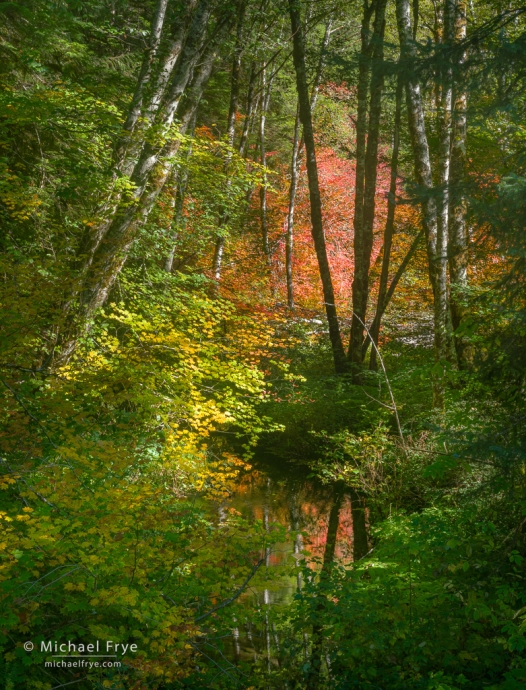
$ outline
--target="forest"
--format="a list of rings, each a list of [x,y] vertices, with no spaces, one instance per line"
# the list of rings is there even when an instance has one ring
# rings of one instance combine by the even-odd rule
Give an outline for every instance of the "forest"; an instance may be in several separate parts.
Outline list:
[[[526,681],[526,7],[507,0],[14,0],[0,5],[0,685],[7,690],[482,690],[522,690]]]

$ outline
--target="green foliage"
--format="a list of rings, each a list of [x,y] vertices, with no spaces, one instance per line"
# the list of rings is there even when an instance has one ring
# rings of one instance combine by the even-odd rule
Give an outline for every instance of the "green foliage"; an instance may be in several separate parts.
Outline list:
[[[335,569],[331,585],[326,588],[327,601],[324,621],[328,637],[326,649],[330,656],[331,677],[338,679],[335,687],[442,688],[520,688],[526,676],[523,653],[526,644],[524,618],[523,558],[516,549],[524,538],[519,529],[506,534],[504,520],[494,523],[482,505],[459,509],[428,509],[419,515],[392,518],[374,530],[378,545],[371,557],[349,570]],[[298,600],[298,621],[307,619],[316,601],[316,589],[305,588]]]

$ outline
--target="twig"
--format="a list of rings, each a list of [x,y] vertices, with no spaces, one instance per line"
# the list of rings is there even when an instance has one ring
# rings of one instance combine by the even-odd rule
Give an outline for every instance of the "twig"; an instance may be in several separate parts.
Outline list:
[[[395,400],[383,359],[378,348],[373,339],[366,324],[354,313],[353,315],[362,325],[367,333],[372,345],[374,348],[381,364],[382,370],[383,370],[387,385],[390,395],[397,424],[399,434],[401,439],[404,452],[407,458],[407,451],[405,441],[402,430]]]
[[[224,669],[211,657],[202,650],[195,644],[191,641],[189,641],[190,646],[196,651],[204,656],[220,669],[220,672],[224,674],[232,680],[237,684],[241,682],[230,674]],[[236,671],[235,667],[233,667]]]
[[[386,408],[390,410],[391,410],[395,409],[393,407],[386,404],[376,398],[372,396],[368,393],[367,392],[363,386],[362,385],[362,390],[367,397]]]
[[[265,558],[261,558],[258,562],[252,569],[252,570],[246,579],[237,591],[228,599],[222,602],[209,611],[194,619],[195,624],[196,623],[206,618],[217,611],[227,606],[240,596],[261,565],[265,562]]]
[[[0,382],[11,392],[14,397],[24,410],[29,417],[39,425],[42,429],[46,437],[53,447],[57,449],[56,445],[50,437],[45,427],[40,420],[31,413],[14,389],[2,378],[0,378]]]
[[[64,687],[73,684],[75,684],[87,679],[87,677],[85,677],[80,679],[79,679],[62,684],[58,685],[52,687],[51,690],[55,690],[58,688]]]

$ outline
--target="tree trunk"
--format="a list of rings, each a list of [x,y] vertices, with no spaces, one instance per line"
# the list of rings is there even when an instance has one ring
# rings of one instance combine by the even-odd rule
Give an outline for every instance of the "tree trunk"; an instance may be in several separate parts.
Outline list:
[[[293,41],[293,53],[300,113],[300,120],[303,128],[306,152],[306,162],[309,185],[312,233],[323,289],[324,301],[335,368],[337,373],[344,373],[347,369],[347,364],[341,338],[333,287],[323,228],[322,210],[317,167],[315,145],[312,123],[312,117],[307,84],[305,62],[305,52],[298,0],[289,0],[289,8]]]
[[[94,251],[85,258],[84,269],[79,291],[80,305],[77,313],[71,313],[73,299],[65,306],[66,324],[60,339],[61,350],[57,360],[66,361],[73,351],[79,334],[87,327],[95,311],[105,302],[117,276],[122,268],[135,238],[139,224],[145,222],[159,194],[171,175],[173,158],[179,149],[180,143],[177,139],[171,141],[153,157],[157,165],[151,165],[150,174],[146,175],[140,161],[137,165],[138,170],[137,177],[133,180],[137,186],[134,195],[134,203],[126,202],[119,205],[111,223]],[[184,107],[178,112],[180,121],[179,132],[185,135],[212,71],[216,57],[216,47],[210,43],[185,97]],[[223,24],[223,33],[229,29],[228,24]],[[217,39],[221,39],[221,33],[217,33]],[[151,145],[147,144],[145,148],[151,149]]]
[[[286,242],[286,270],[287,292],[287,303],[289,308],[293,309],[295,305],[294,300],[293,266],[293,243],[294,221],[295,202],[300,170],[299,150],[300,142],[300,133],[301,127],[298,106],[295,123],[291,165],[291,175],[289,193],[289,203],[287,217]]]
[[[349,358],[352,364],[354,382],[360,382],[363,357],[364,328],[369,294],[369,275],[373,236],[378,155],[378,146],[382,95],[384,78],[383,69],[383,43],[385,27],[385,16],[386,0],[377,0],[372,37],[368,38],[369,17],[366,10],[362,26],[362,49],[358,97],[357,154],[355,208],[354,225],[354,276],[352,290],[353,315],[349,348]],[[367,64],[372,55],[373,61],[370,89],[369,123],[366,148],[365,141],[367,106],[367,79],[369,71]]]
[[[449,200],[449,265],[451,288],[450,306],[455,346],[459,368],[464,369],[469,367],[472,355],[464,337],[456,332],[466,316],[468,249],[468,240],[465,215],[465,205],[463,195],[463,187],[465,183],[466,149],[466,138],[467,122],[466,118],[467,100],[466,88],[458,80],[454,93],[454,105],[452,117],[451,148],[451,190]],[[456,0],[455,15],[454,40],[457,44],[466,38],[466,0]],[[463,51],[459,57],[459,67],[466,60]]]
[[[126,121],[123,128],[125,132],[133,132],[143,109],[143,103],[147,86],[151,79],[153,64],[159,49],[168,1],[169,0],[158,0],[153,20],[152,21],[150,37],[150,44],[145,54]]]
[[[130,180],[135,187],[132,202],[127,198],[118,202],[112,212],[109,222],[103,221],[94,230],[80,248],[80,257],[82,261],[82,272],[86,274],[103,239],[116,232],[124,233],[132,222],[153,170],[165,146],[161,143],[148,142],[144,135],[141,140],[141,152],[130,174]],[[158,113],[157,124],[167,130],[171,125],[182,96],[189,82],[199,55],[199,48],[203,42],[210,13],[210,0],[201,0],[189,30],[191,37],[186,43],[178,61],[173,77],[169,95],[166,99],[166,106]],[[122,166],[129,167],[129,163],[125,161]]]
[[[436,276],[435,315],[435,331],[438,331],[443,357],[449,359],[449,344],[451,340],[448,318],[448,296],[447,273],[449,189],[450,159],[452,90],[452,74],[450,64],[450,52],[452,45],[454,17],[454,0],[444,0],[442,17],[438,16],[438,20],[442,26],[437,30],[437,40],[445,48],[438,70],[437,124],[438,138],[437,183],[438,190],[437,199],[437,253],[435,265]]]
[[[241,69],[242,45],[242,33],[247,1],[243,1],[240,7],[240,11],[238,19],[236,37],[236,43],[231,71],[231,86],[230,93],[229,110],[227,118],[227,139],[229,147],[232,149],[235,141],[235,131],[236,121],[239,104],[239,84]],[[224,234],[217,236],[212,267],[215,284],[215,291],[217,292],[221,278],[221,271],[226,239]],[[232,158],[232,154],[228,153],[224,171],[227,172]],[[226,224],[227,221],[226,210],[222,215],[220,222],[220,228]],[[227,188],[229,189],[231,185],[231,181],[227,180]],[[243,136],[241,136],[240,149],[243,145]]]
[[[415,237],[409,249],[396,272],[385,295],[380,308],[380,304],[378,304],[374,319],[369,329],[371,336],[375,333],[376,337],[375,345],[378,346],[378,340],[379,326],[384,313],[391,300],[394,293],[399,282],[416,251],[424,233],[423,228]],[[371,362],[373,362],[372,356],[374,351],[375,356],[374,361],[374,369],[370,366],[370,370],[377,370],[377,356],[376,349],[373,347],[371,354]],[[364,346],[364,357],[372,340],[367,336]]]
[[[434,342],[435,358],[437,362],[444,361],[446,356],[446,344],[441,324],[442,306],[439,302],[440,295],[437,290],[436,269],[437,245],[437,209],[433,191],[433,181],[420,84],[414,70],[417,55],[412,35],[409,0],[396,0],[396,12],[401,51],[401,62],[406,71],[406,96],[409,128],[414,160],[416,181],[422,193],[422,224],[425,232],[430,280],[434,297]],[[444,393],[442,376],[436,374],[433,380],[433,398],[435,407],[442,407]]]
[[[391,249],[394,233],[394,224],[396,208],[396,197],[398,173],[398,162],[400,142],[400,131],[403,89],[403,82],[400,74],[397,80],[395,114],[393,138],[393,148],[391,162],[390,187],[388,197],[388,210],[384,234],[382,264],[376,312],[370,331],[371,338],[376,347],[378,342],[381,320],[386,307],[385,301],[389,274]],[[377,371],[377,355],[376,348],[372,346],[369,368],[373,371]],[[370,341],[366,339],[363,355],[365,357],[367,346]]]
[[[294,132],[291,166],[291,176],[289,192],[289,204],[287,216],[286,245],[286,268],[287,290],[287,302],[289,308],[294,309],[293,266],[293,239],[294,221],[295,201],[300,174],[301,162],[300,154],[303,143],[299,113],[299,102],[298,104]],[[327,23],[321,48],[318,66],[311,94],[311,112],[314,111],[321,81],[327,49],[329,44],[332,26],[332,18]]]
[[[266,64],[264,63],[261,75],[262,83],[262,97],[260,119],[259,137],[260,153],[260,163],[264,168],[262,182],[260,188],[260,213],[262,244],[263,249],[266,259],[269,272],[269,280],[272,285],[272,277],[271,254],[269,240],[267,204],[267,187],[266,164],[266,117],[270,102],[272,84],[272,80],[267,81],[267,73]]]
[[[128,116],[123,128],[123,133],[115,149],[114,166],[121,174],[130,175],[133,171],[134,163],[140,153],[145,138],[137,136],[137,129],[144,131],[151,126],[162,103],[168,85],[186,42],[191,25],[190,21],[198,3],[198,0],[189,0],[178,15],[176,20],[173,24],[173,35],[168,46],[163,52],[162,59],[155,73],[155,77],[152,81],[152,59],[147,54],[143,67]],[[152,24],[152,34],[160,38],[157,15]],[[156,45],[155,51],[156,55],[160,45]],[[132,139],[130,134],[136,134]],[[151,87],[147,88],[151,81]]]
[[[245,118],[242,132],[239,144],[239,153],[243,158],[246,154],[246,150],[248,142],[248,138],[252,127],[254,113],[257,106],[258,98],[256,91],[257,75],[255,60],[252,64],[247,93],[247,101]]]
[[[172,248],[165,261],[164,266],[165,271],[170,273],[172,272],[177,244],[181,229],[184,223],[184,217],[183,213],[184,207],[184,203],[189,174],[188,167],[188,162],[191,158],[193,146],[193,142],[191,142],[188,147],[186,155],[186,165],[183,171],[179,173],[175,181],[175,191],[173,205],[173,213],[170,231],[172,244]],[[193,134],[195,129],[197,112],[196,108],[188,130]]]

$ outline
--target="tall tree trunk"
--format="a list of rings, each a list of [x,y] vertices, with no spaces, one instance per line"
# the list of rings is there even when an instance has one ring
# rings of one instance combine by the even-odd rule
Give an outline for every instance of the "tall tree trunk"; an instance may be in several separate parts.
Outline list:
[[[149,43],[144,55],[133,96],[123,128],[114,146],[113,157],[114,179],[118,179],[120,174],[128,174],[132,171],[126,168],[125,161],[130,158],[128,149],[132,143],[132,135],[148,97],[147,88],[152,76],[153,66],[158,53],[161,42],[168,0],[159,0],[152,21]],[[98,224],[96,228],[88,227],[85,231],[76,254],[77,266],[81,267],[85,261],[95,250],[98,243],[106,231],[120,200],[120,194],[112,190],[107,200],[99,210],[98,216],[105,219]],[[182,42],[188,27],[183,22],[180,28],[179,35]]]
[[[438,139],[437,182],[438,191],[437,198],[437,253],[435,265],[436,279],[435,312],[436,310],[435,329],[439,329],[440,341],[444,343],[444,357],[449,358],[450,329],[449,325],[447,271],[448,237],[449,186],[450,164],[451,120],[452,90],[452,75],[450,63],[450,53],[452,45],[454,22],[454,0],[445,0],[441,13],[437,18],[441,25],[437,32],[437,41],[444,47],[442,58],[438,67],[437,122]]]
[[[242,44],[242,36],[245,13],[247,4],[246,0],[242,0],[238,19],[236,35],[236,44],[232,63],[231,74],[231,83],[229,109],[227,119],[227,139],[230,149],[234,147],[236,122],[239,105],[239,85],[241,70]],[[217,292],[221,278],[222,263],[226,239],[225,234],[217,236],[212,267],[215,284],[215,289]],[[225,172],[227,172],[233,155],[229,152],[225,166]],[[220,221],[220,227],[225,225],[227,221],[226,212],[224,212]],[[227,180],[227,188],[231,188],[231,181]],[[243,145],[243,135],[240,144],[240,151]]]
[[[433,191],[433,181],[420,84],[414,70],[415,63],[417,58],[416,49],[412,36],[409,0],[396,0],[396,10],[398,30],[401,49],[401,61],[406,73],[406,94],[409,128],[414,160],[416,181],[420,188],[422,196],[422,223],[425,232],[430,280],[434,297],[434,348],[436,362],[444,361],[446,357],[446,344],[442,327],[442,306],[439,301],[440,293],[437,289],[436,268],[437,246],[437,209]],[[433,380],[433,398],[435,407],[442,407],[444,392],[442,375],[436,374]]]
[[[166,144],[155,156],[150,156],[150,174],[145,174],[141,164],[149,155],[148,150],[137,164],[138,171],[136,177],[131,180],[137,184],[134,194],[135,201],[120,204],[108,228],[92,253],[85,258],[84,270],[80,284],[79,307],[76,313],[72,312],[72,298],[65,308],[65,327],[60,337],[61,350],[57,360],[66,361],[73,351],[79,334],[87,327],[94,313],[105,301],[116,279],[125,262],[136,236],[138,225],[145,222],[159,194],[170,177],[173,165],[172,161],[180,146],[179,140],[175,139]],[[191,84],[186,93],[184,105],[178,113],[180,121],[179,132],[185,135],[211,74],[216,57],[216,46],[210,43]],[[223,24],[223,33],[229,29],[228,24]],[[147,144],[145,148],[151,150],[152,145]],[[222,34],[218,33],[216,37],[219,41]],[[155,165],[151,161],[155,157]]]
[[[452,118],[451,147],[451,188],[449,202],[449,265],[451,288],[450,306],[455,346],[459,368],[466,369],[470,364],[472,355],[464,337],[456,332],[466,316],[468,249],[468,240],[465,215],[464,191],[466,158],[467,102],[467,92],[458,77],[454,92],[454,104]],[[466,0],[456,0],[454,38],[456,43],[462,42],[466,36]],[[463,51],[458,58],[459,68],[465,60],[465,55]]]
[[[116,231],[125,232],[133,220],[152,173],[163,150],[167,147],[161,143],[149,142],[144,135],[141,139],[142,150],[130,173],[130,180],[135,187],[133,194],[133,202],[128,198],[119,201],[111,213],[109,221],[102,221],[90,234],[79,250],[82,266],[82,272],[86,274],[103,239]],[[158,114],[156,124],[167,130],[172,123],[183,94],[190,80],[197,61],[200,55],[199,50],[206,32],[210,11],[210,0],[201,0],[188,30],[191,35],[187,41],[177,63],[170,87],[170,93],[166,98],[166,106]],[[208,55],[213,46],[209,44]]]
[[[267,197],[266,153],[266,118],[270,102],[272,84],[272,80],[267,80],[267,69],[264,62],[261,74],[261,82],[262,96],[260,118],[259,138],[260,154],[260,163],[264,168],[261,186],[260,187],[260,214],[262,245],[266,259],[269,272],[269,279],[272,286],[272,275],[271,254],[269,240],[268,220]]]
[[[334,488],[334,495],[329,517],[323,562],[320,574],[320,581],[319,585],[322,590],[328,582],[334,561],[341,507],[344,499],[343,485],[338,483]],[[323,590],[318,596],[318,603],[315,610],[315,618],[312,633],[312,647],[309,674],[307,680],[307,690],[317,690],[321,685],[321,671],[323,648],[323,624],[322,620],[327,600]]]
[[[164,55],[149,93],[141,112],[133,112],[125,125],[124,136],[117,148],[117,158],[114,164],[120,173],[132,177],[137,168],[136,162],[144,152],[147,130],[154,124],[165,131],[170,127],[185,90],[190,81],[198,60],[206,48],[206,31],[211,13],[211,0],[191,0],[184,8],[175,25],[174,35]],[[128,135],[134,133],[133,139]]]
[[[127,132],[133,132],[143,109],[143,104],[147,87],[151,79],[153,64],[158,52],[161,40],[168,0],[158,0],[154,16],[152,21],[149,45],[144,57],[139,76],[136,85],[132,101],[123,129]]]
[[[355,307],[358,307],[358,291],[354,284],[357,278],[356,267],[360,262],[363,251],[363,209],[365,182],[365,169],[367,122],[368,98],[370,66],[370,59],[373,48],[370,36],[370,24],[374,9],[374,1],[364,0],[361,30],[361,45],[359,59],[357,94],[356,143],[355,157],[356,161],[353,227],[354,233],[353,243],[354,263],[354,274],[352,290],[353,315],[349,345],[347,356],[352,363],[356,360],[357,352],[361,351],[363,337],[360,335],[364,328],[354,316]],[[356,365],[353,369],[353,378],[359,378],[359,371]],[[359,307],[356,312],[358,315]]]
[[[239,144],[239,155],[245,158],[248,140],[252,126],[254,113],[257,107],[258,99],[258,95],[256,92],[257,76],[256,61],[252,63],[247,93],[247,97],[246,110],[242,133]]]
[[[341,336],[329,263],[328,259],[323,226],[322,212],[311,110],[306,75],[304,42],[299,9],[299,0],[289,0],[289,8],[293,41],[293,53],[301,123],[303,127],[306,153],[306,162],[309,185],[312,233],[323,289],[323,294],[335,369],[337,373],[343,373],[347,371],[347,364]]]
[[[370,331],[371,338],[376,347],[378,342],[381,320],[386,307],[385,302],[389,274],[391,250],[394,233],[394,225],[396,206],[396,197],[398,173],[398,164],[400,141],[400,133],[403,87],[403,82],[400,74],[397,79],[395,113],[393,137],[393,146],[391,162],[390,187],[388,197],[388,209],[384,233],[382,264],[376,312]],[[376,348],[372,346],[369,368],[373,371],[377,371],[377,355]],[[367,339],[363,354],[365,356],[369,339]]]
[[[360,126],[359,141],[357,124],[357,152],[356,185],[354,227],[354,276],[352,290],[353,315],[349,348],[349,358],[352,364],[354,382],[360,382],[363,357],[364,328],[369,294],[369,276],[373,237],[378,155],[378,145],[384,75],[383,68],[383,43],[385,27],[385,16],[386,0],[377,0],[375,6],[375,16],[372,37],[368,39],[368,28],[369,20],[367,12],[370,8],[364,11],[364,18],[362,26],[362,63],[368,62],[371,55],[373,60],[370,88],[369,122],[366,147],[365,139],[367,108],[367,79],[369,70],[366,64],[360,64],[359,91],[361,86],[365,93],[359,93],[358,118]]]
[[[295,200],[299,180],[300,168],[299,150],[300,144],[300,135],[301,127],[298,104],[295,122],[291,166],[291,174],[289,192],[289,203],[287,217],[286,240],[286,270],[287,292],[287,303],[289,308],[293,309],[295,305],[294,300],[293,261],[293,243]]]
[[[293,243],[295,200],[300,176],[301,160],[300,154],[303,143],[303,137],[301,137],[301,127],[298,104],[295,123],[291,167],[291,175],[289,191],[289,204],[287,216],[286,243],[286,263],[287,297],[288,308],[294,309],[293,263]],[[327,23],[320,51],[318,66],[311,94],[311,112],[314,112],[320,85],[332,28],[332,18]]]
[[[184,225],[184,203],[189,176],[188,163],[192,155],[193,143],[192,141],[188,147],[186,155],[186,164],[183,171],[180,171],[178,175],[174,175],[175,179],[175,185],[173,205],[173,213],[170,232],[172,247],[164,263],[164,270],[170,273],[172,272],[178,240],[182,226]],[[196,108],[189,127],[189,132],[193,135],[196,123],[197,110]]]

